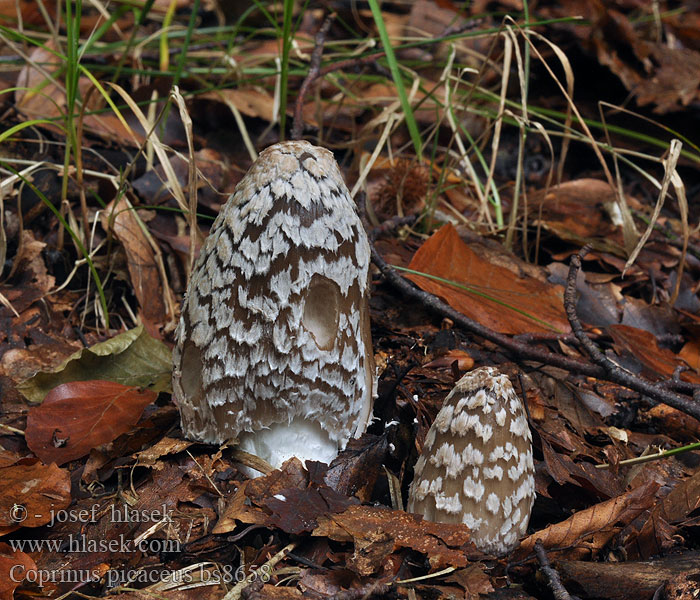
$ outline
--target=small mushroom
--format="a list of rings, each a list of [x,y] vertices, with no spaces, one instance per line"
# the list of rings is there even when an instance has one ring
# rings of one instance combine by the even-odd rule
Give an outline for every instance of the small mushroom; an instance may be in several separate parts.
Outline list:
[[[242,449],[261,457],[277,468],[289,457],[330,462],[351,438],[362,435],[371,417],[376,384],[368,311],[370,249],[367,237],[332,153],[303,141],[278,143],[264,150],[245,175],[215,221],[194,267],[176,334],[173,380],[174,399],[180,411],[183,433],[189,438],[215,444],[237,439]]]
[[[524,407],[507,376],[490,367],[483,367],[470,372],[461,378],[447,397],[426,437],[422,452],[416,464],[414,478],[409,491],[408,511],[422,515],[428,520],[449,523],[463,523],[471,529],[471,539],[479,550],[500,556],[511,551],[526,532],[535,495],[531,436]]]

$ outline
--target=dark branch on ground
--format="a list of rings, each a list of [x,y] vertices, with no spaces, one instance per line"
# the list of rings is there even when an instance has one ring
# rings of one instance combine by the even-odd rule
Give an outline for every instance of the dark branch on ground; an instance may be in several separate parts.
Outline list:
[[[547,580],[550,589],[553,595],[556,600],[574,600],[574,598],[570,595],[561,582],[558,572],[551,566],[541,540],[537,540],[534,547],[535,553],[539,562],[541,571]]]
[[[584,333],[575,311],[575,286],[576,276],[581,265],[581,259],[578,254],[572,257],[565,294],[565,308],[573,331],[579,341],[589,354],[595,364],[554,353],[540,347],[520,343],[513,338],[497,332],[463,315],[433,295],[420,289],[402,277],[390,266],[384,260],[372,244],[371,250],[373,261],[389,283],[405,296],[417,301],[441,316],[449,318],[456,324],[466,330],[498,345],[518,358],[540,362],[544,364],[564,369],[572,373],[592,377],[621,385],[659,402],[677,409],[695,418],[700,420],[700,404],[690,399],[674,393],[662,384],[656,384],[622,370],[604,356]]]

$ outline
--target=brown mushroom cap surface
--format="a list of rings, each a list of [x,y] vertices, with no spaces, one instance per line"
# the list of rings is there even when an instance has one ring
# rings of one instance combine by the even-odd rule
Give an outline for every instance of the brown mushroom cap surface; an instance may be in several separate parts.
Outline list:
[[[421,455],[416,464],[414,479],[410,487],[408,511],[419,514],[431,521],[466,524],[472,531],[472,540],[480,550],[500,556],[513,549],[526,531],[535,495],[531,436],[523,404],[507,376],[490,367],[483,367],[470,372],[460,379],[447,397],[427,435]]]
[[[264,150],[248,171],[216,219],[194,267],[176,334],[173,380],[174,399],[180,411],[183,431],[188,438],[214,443],[238,439],[242,447],[278,466],[288,457],[330,461],[351,437],[362,435],[371,417],[375,380],[367,304],[370,251],[367,237],[331,151],[298,141],[278,143]]]

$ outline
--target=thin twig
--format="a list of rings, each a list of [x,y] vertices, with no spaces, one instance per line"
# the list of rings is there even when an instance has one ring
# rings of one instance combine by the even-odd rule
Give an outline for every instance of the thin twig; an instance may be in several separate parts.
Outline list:
[[[275,566],[282,560],[286,558],[287,554],[297,546],[298,542],[293,542],[286,546],[260,567],[248,575],[243,581],[239,582],[226,593],[222,600],[239,600],[242,596],[243,592],[248,586],[253,585],[253,590],[256,590],[256,583],[264,583],[268,580]]]
[[[311,73],[307,74],[307,77],[302,84],[295,106],[295,114],[293,130],[293,135],[297,130],[297,122],[301,123],[299,129],[303,130],[303,105],[306,94],[310,85],[316,80],[336,71],[356,67],[374,62],[385,55],[385,52],[378,52],[365,56],[341,61],[327,66],[321,69],[311,77]],[[293,137],[292,139],[298,139]]]
[[[309,71],[300,88],[295,107],[294,121],[291,133],[291,140],[297,140],[301,139],[304,126],[302,113],[303,105],[303,101],[311,84],[318,78],[326,36],[335,18],[335,14],[331,14],[325,20],[315,37],[315,44],[310,61]]]
[[[405,225],[412,225],[417,219],[416,215],[403,216],[397,215],[385,221],[381,224],[371,229],[368,233],[369,238],[373,241],[377,238],[393,231]],[[361,197],[358,193],[358,205],[365,207],[363,192]]]
[[[541,541],[538,539],[535,544],[534,548],[540,567],[541,571],[547,580],[549,588],[551,589],[553,595],[556,600],[572,600],[572,597],[565,588],[561,582],[558,572],[551,566],[548,558]]]
[[[581,266],[582,259],[589,253],[592,248],[590,245],[585,245],[577,254],[572,256],[564,296],[564,307],[573,332],[581,345],[593,361],[602,367],[607,371],[611,373],[620,368],[603,354],[584,332],[576,311],[576,278]]]
[[[316,80],[323,77],[332,72],[373,62],[385,55],[383,51],[360,57],[344,60],[327,66],[322,69],[320,67],[326,36],[336,15],[331,13],[326,19],[315,37],[315,46],[311,56],[309,70],[301,86],[296,100],[293,126],[291,133],[291,139],[296,140],[301,138],[304,129],[303,110],[304,102],[310,87]]]
[[[564,296],[564,307],[572,329],[578,340],[593,362],[605,370],[604,379],[619,384],[686,413],[700,420],[700,404],[670,391],[664,383],[654,383],[632,374],[618,366],[604,355],[590,339],[584,331],[576,312],[576,279],[581,266],[582,260],[591,250],[590,246],[586,245],[577,254],[572,256]]]

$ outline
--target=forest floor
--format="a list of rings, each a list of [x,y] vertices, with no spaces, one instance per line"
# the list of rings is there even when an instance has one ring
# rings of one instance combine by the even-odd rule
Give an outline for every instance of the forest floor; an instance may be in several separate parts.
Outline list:
[[[266,2],[165,1],[89,3],[48,1],[0,3],[0,442],[0,600],[41,597],[210,599],[511,598],[691,599],[700,595],[700,137],[700,10],[691,3],[627,2],[451,2]],[[294,137],[332,150],[372,241],[370,319],[379,383],[371,426],[330,464],[291,462],[251,480],[240,465],[250,460],[233,445],[213,446],[184,439],[171,393],[172,348],[192,265],[215,217],[262,148]],[[479,366],[496,366],[525,400],[533,440],[536,498],[526,538],[504,558],[485,555],[472,546],[466,526],[432,523],[404,511],[415,464],[431,424],[457,378]]]

